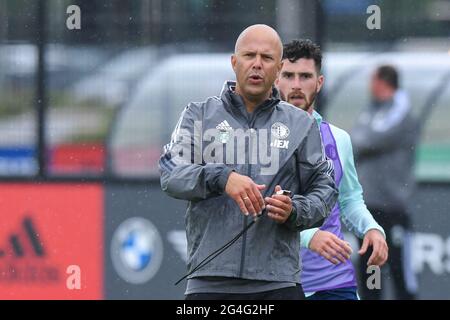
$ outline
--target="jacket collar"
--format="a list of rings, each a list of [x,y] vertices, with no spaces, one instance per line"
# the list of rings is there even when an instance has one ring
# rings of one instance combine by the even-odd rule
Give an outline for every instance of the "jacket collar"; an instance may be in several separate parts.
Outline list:
[[[322,116],[316,111],[314,110],[312,114],[312,115],[316,121],[319,126],[320,126],[323,120]]]
[[[241,110],[246,112],[246,108],[244,103],[242,97],[235,92],[236,86],[236,81],[226,81],[223,86],[221,93],[221,97],[224,102],[228,104]],[[263,110],[268,109],[274,106],[280,102],[280,95],[277,89],[273,85],[271,97],[258,106],[255,111],[259,109]]]

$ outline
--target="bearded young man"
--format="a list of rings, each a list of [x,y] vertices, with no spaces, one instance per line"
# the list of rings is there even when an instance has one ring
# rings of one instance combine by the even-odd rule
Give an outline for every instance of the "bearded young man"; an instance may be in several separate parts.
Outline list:
[[[276,84],[284,100],[312,115],[320,128],[322,140],[327,156],[333,161],[335,170],[335,181],[339,189],[339,195],[338,202],[327,219],[321,227],[307,230],[301,231],[302,285],[306,296],[312,300],[357,300],[357,283],[354,268],[350,260],[351,249],[348,243],[344,241],[341,227],[340,218],[346,224],[347,228],[360,238],[364,238],[360,254],[364,254],[370,245],[374,250],[368,261],[368,265],[382,265],[387,261],[388,251],[383,228],[375,221],[365,205],[362,194],[362,188],[358,180],[355,168],[350,137],[345,131],[324,121],[319,113],[314,110],[315,100],[324,83],[324,77],[321,73],[322,57],[320,48],[309,40],[294,40],[284,46],[283,55],[283,66]]]

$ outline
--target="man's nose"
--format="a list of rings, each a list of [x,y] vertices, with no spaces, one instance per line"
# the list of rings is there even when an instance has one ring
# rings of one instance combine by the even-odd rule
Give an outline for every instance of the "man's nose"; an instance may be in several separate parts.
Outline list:
[[[262,60],[260,56],[258,55],[256,55],[254,62],[252,67],[255,69],[261,69],[262,67]]]
[[[292,82],[292,89],[302,90],[301,89],[301,84],[300,77],[296,76],[294,76],[294,78]]]

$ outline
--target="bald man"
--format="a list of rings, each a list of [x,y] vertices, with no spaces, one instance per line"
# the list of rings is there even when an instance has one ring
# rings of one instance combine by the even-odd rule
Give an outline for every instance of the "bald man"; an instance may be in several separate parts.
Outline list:
[[[185,108],[159,163],[162,189],[171,197],[187,200],[186,225],[188,248],[188,266],[186,299],[304,299],[300,283],[301,265],[299,259],[299,231],[320,225],[329,214],[337,199],[337,190],[334,182],[332,162],[327,161],[323,153],[319,130],[313,118],[303,111],[281,101],[273,85],[282,65],[282,44],[276,31],[265,25],[253,25],[243,31],[236,42],[235,52],[231,58],[231,65],[236,75],[236,81],[226,81],[220,96],[207,98],[204,102],[190,104]]]

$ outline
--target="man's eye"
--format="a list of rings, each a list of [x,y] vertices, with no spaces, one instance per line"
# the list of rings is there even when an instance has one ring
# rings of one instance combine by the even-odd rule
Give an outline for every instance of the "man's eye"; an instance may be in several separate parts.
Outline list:
[[[293,75],[291,74],[284,74],[284,76],[283,74],[284,78],[289,79],[293,77]]]

